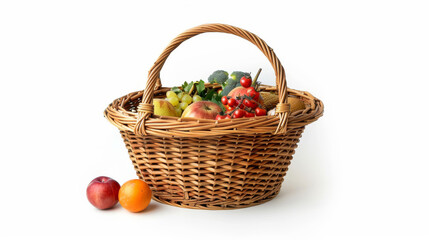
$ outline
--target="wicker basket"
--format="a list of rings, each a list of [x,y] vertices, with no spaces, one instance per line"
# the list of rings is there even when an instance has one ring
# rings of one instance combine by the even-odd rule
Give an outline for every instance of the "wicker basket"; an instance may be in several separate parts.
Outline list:
[[[317,120],[323,114],[323,103],[308,93],[287,88],[284,69],[272,49],[260,38],[245,30],[225,24],[205,24],[188,30],[176,37],[163,52],[150,70],[145,91],[134,92],[113,101],[105,111],[105,117],[119,129],[138,177],[149,184],[153,192],[153,199],[162,203],[180,207],[202,209],[231,209],[251,206],[263,203],[275,197],[278,193],[298,142],[306,125]],[[173,117],[162,117],[153,115],[152,97],[164,97],[169,88],[161,87],[160,72],[170,53],[184,41],[192,37],[205,32],[220,32],[233,34],[249,41],[258,47],[267,57],[275,71],[277,87],[262,86],[262,90],[276,92],[279,96],[279,102],[276,107],[276,115],[222,120],[185,119]],[[287,99],[287,95],[298,97],[306,103],[306,109],[290,113]],[[138,103],[138,112],[129,111],[129,105]],[[207,84],[208,87],[219,88],[219,85]]]

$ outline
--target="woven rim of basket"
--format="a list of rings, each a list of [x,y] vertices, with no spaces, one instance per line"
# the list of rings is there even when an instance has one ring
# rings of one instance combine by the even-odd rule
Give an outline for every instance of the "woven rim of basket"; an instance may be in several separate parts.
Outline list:
[[[169,117],[153,115],[145,121],[146,131],[147,135],[163,137],[206,137],[219,136],[231,134],[240,134],[244,135],[253,134],[271,133],[274,134],[279,123],[279,116],[263,116],[248,118],[229,119],[217,120],[187,118]],[[288,88],[287,92],[289,96],[296,96],[306,103],[306,109],[293,112],[288,116],[287,130],[302,127],[315,121],[322,116],[324,108],[323,103],[308,92],[290,89]],[[139,91],[128,94],[113,101],[105,110],[104,115],[110,122],[121,130],[133,132],[138,118],[138,113],[127,111],[124,107],[128,101],[142,97],[144,91]],[[163,87],[154,91],[154,95],[160,95],[170,90],[170,88]],[[275,91],[277,87],[267,86],[261,86],[261,90],[268,91]]]

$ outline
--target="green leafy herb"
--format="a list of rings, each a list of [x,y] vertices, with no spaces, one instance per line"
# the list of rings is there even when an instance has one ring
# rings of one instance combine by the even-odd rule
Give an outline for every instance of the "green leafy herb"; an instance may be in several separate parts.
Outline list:
[[[202,96],[201,95],[201,94],[205,89],[205,84],[203,80],[200,80],[196,85],[196,87],[198,95]]]
[[[183,85],[182,86],[183,91],[188,93],[191,89],[194,83],[192,82],[189,83],[189,84],[185,81]]]
[[[173,87],[173,88],[170,89],[177,94],[183,91],[181,90],[177,87]]]
[[[215,89],[210,89],[210,91],[209,89],[203,98],[204,99],[211,100],[215,94],[215,93],[217,94]]]
[[[209,101],[211,101],[215,103],[219,106],[220,106],[223,112],[226,112],[226,110],[224,106],[219,99],[218,101],[216,97],[214,97]]]

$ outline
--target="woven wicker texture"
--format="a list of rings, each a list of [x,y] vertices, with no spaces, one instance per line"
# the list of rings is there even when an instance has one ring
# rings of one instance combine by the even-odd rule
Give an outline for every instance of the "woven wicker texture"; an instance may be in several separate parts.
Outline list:
[[[323,103],[309,93],[287,88],[284,70],[271,48],[262,40],[254,34],[236,27],[222,24],[200,25],[183,33],[173,40],[161,55],[149,72],[148,80],[145,91],[134,92],[113,101],[105,111],[105,117],[119,129],[135,169],[138,176],[149,184],[153,192],[153,198],[160,202],[180,207],[204,209],[231,209],[252,206],[268,201],[278,194],[298,142],[306,125],[317,120],[323,113]],[[222,32],[234,34],[252,42],[265,54],[275,70],[277,87],[261,86],[261,90],[276,92],[279,96],[279,103],[276,107],[276,116],[265,116],[249,118],[214,120],[153,116],[152,98],[157,97],[163,98],[170,88],[162,87],[159,76],[160,71],[169,54],[183,41],[204,32]],[[305,109],[290,113],[286,96],[294,96],[300,98],[306,105]],[[138,112],[130,111],[130,105],[138,105]],[[220,85],[206,84],[206,87],[220,88]]]

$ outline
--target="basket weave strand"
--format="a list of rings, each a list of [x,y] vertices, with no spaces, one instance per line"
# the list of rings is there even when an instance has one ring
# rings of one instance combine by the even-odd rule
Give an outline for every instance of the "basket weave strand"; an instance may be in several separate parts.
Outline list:
[[[232,209],[253,206],[269,201],[278,194],[298,143],[306,125],[310,124],[323,115],[324,104],[308,92],[295,90],[287,88],[284,69],[274,53],[265,42],[255,35],[239,28],[221,24],[209,24],[199,26],[182,33],[169,44],[150,70],[146,90],[130,93],[113,101],[105,110],[104,115],[111,123],[119,129],[138,177],[148,183],[152,190],[154,200],[174,206],[198,209]],[[276,87],[262,85],[260,90],[279,94],[279,102],[276,107],[276,116],[262,116],[250,118],[216,120],[154,116],[152,101],[154,97],[164,98],[169,88],[161,86],[159,73],[169,54],[184,41],[203,32],[226,32],[242,37],[258,46],[271,63],[276,74]],[[291,112],[286,97],[296,97],[305,103],[306,109]],[[222,87],[217,84],[206,84],[207,88],[218,89]],[[137,104],[137,113],[130,111],[130,106]]]

